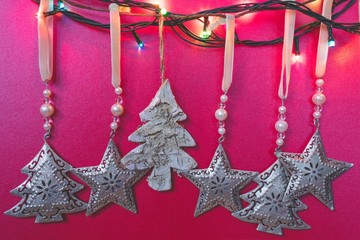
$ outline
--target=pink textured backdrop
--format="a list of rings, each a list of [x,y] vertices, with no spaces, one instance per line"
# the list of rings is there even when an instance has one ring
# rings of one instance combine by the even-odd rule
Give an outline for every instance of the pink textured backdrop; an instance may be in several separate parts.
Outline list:
[[[110,205],[93,216],[86,217],[84,212],[66,215],[66,221],[52,224],[34,224],[34,218],[20,219],[0,214],[0,239],[151,239],[277,239],[282,238],[255,231],[257,225],[242,222],[231,216],[228,210],[218,207],[197,218],[193,216],[199,190],[185,178],[178,177],[173,173],[173,190],[168,192],[157,192],[150,189],[144,177],[135,187],[135,191],[139,213],[134,214],[116,205]],[[57,112],[53,119],[55,125],[50,143],[59,155],[75,167],[97,165],[100,161],[108,141],[111,116],[109,110],[115,99],[110,81],[110,57],[109,32],[80,24],[59,15],[55,17],[55,75],[51,87]],[[359,37],[335,30],[336,47],[330,50],[325,83],[326,102],[323,113],[321,130],[327,156],[344,161],[355,163],[355,167],[333,182],[335,210],[331,211],[311,195],[301,198],[310,208],[298,215],[311,226],[312,230],[300,231],[284,230],[285,239],[359,239],[360,205],[359,171],[360,157],[360,112]],[[40,79],[37,63],[37,24],[35,16],[38,5],[29,1],[1,1],[0,54],[0,125],[0,212],[4,212],[21,200],[17,197],[8,192],[27,178],[19,170],[32,159],[42,146],[42,118],[39,112],[44,86]],[[224,146],[233,168],[262,172],[276,160],[273,153],[276,132],[273,127],[280,102],[277,97],[277,87],[280,75],[281,45],[254,48],[236,45],[234,73],[234,82],[229,92],[227,134]],[[166,75],[170,80],[173,91],[179,104],[188,116],[187,120],[181,123],[195,139],[197,147],[183,149],[198,162],[198,168],[207,168],[217,145],[217,124],[214,115],[219,99],[223,60],[223,49],[205,49],[186,44],[167,28],[165,34]],[[139,52],[131,34],[123,34],[122,51],[122,83],[125,112],[115,141],[123,156],[138,145],[127,141],[128,136],[141,124],[138,113],[146,107],[160,85],[157,27],[153,27],[138,32],[145,44],[145,49]],[[301,152],[313,132],[311,98],[314,86],[314,65],[316,54],[318,30],[302,38],[300,45],[305,62],[293,66],[289,100],[287,102],[289,127],[284,151]],[[240,38],[267,39],[282,35],[284,11],[256,13],[251,19],[237,20],[237,31]],[[230,0],[216,2],[204,0],[195,1],[184,0],[180,1],[167,1],[166,6],[171,12],[188,13],[238,3]],[[353,6],[351,10],[338,21],[357,22],[357,6]],[[77,195],[86,202],[91,191],[87,187]],[[297,26],[310,20],[298,13]],[[255,187],[254,183],[241,192],[250,190]]]

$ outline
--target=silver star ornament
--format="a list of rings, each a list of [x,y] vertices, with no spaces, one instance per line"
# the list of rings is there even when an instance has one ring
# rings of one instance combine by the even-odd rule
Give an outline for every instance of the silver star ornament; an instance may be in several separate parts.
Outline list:
[[[232,212],[238,211],[242,209],[240,194],[240,190],[253,180],[259,173],[256,172],[237,170],[232,169],[228,160],[225,151],[220,143],[208,168],[204,169],[191,170],[183,172],[184,176],[200,189],[200,193],[194,215],[196,217],[213,208],[216,206],[220,205],[226,208]]]
[[[132,190],[132,186],[142,177],[145,175],[146,171],[137,171],[125,170],[120,164],[120,155],[112,139],[110,140],[101,162],[98,166],[79,168],[73,169],[73,173],[79,177],[92,188],[86,214],[88,216],[94,213],[100,209],[113,202],[132,212],[136,213],[137,211],[135,200]]]
[[[308,193],[312,194],[324,204],[332,210],[334,209],[332,188],[331,183],[334,179],[348,170],[353,166],[353,164],[332,159],[327,157],[323,146],[319,130],[317,129],[311,138],[303,153],[288,153],[280,152],[276,154],[279,160],[280,160],[291,175],[284,197],[284,202],[290,199],[297,198]]]

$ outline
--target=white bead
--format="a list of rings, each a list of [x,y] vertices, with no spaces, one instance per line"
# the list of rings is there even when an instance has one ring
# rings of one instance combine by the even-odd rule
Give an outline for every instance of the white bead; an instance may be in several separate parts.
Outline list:
[[[324,84],[324,80],[322,79],[317,79],[316,82],[317,87],[322,87]]]
[[[118,128],[118,124],[116,122],[112,122],[110,125],[110,127],[112,130],[116,130]]]
[[[44,97],[50,97],[51,95],[51,91],[49,89],[45,89],[44,91],[43,89],[43,93]]]
[[[278,132],[282,133],[284,132],[288,129],[288,125],[286,121],[282,120],[278,120],[275,124],[275,128]]]
[[[312,98],[313,103],[316,105],[323,105],[321,104],[325,103],[326,99],[325,95],[322,93],[315,93]]]
[[[47,131],[51,129],[52,127],[50,123],[49,122],[45,122],[43,126],[44,130],[48,130]]]
[[[115,116],[119,116],[123,114],[124,110],[123,106],[121,104],[117,103],[115,104],[111,107],[111,113]]]
[[[280,106],[278,109],[279,113],[284,114],[286,111],[286,107],[284,106]]]
[[[284,144],[284,140],[280,138],[276,140],[276,143],[278,146],[282,146]]]
[[[321,113],[317,111],[316,110],[313,114],[313,117],[317,119],[321,117]]]
[[[47,103],[43,104],[40,108],[40,113],[45,117],[50,117],[54,112],[54,108],[51,104]]]
[[[215,118],[220,121],[224,121],[227,117],[227,111],[224,109],[217,109],[215,113]]]
[[[221,95],[220,100],[223,104],[224,103],[228,101],[228,96],[224,94],[225,95]]]
[[[226,129],[223,127],[219,127],[218,129],[218,133],[221,135],[225,134],[226,133]]]
[[[115,94],[120,95],[122,92],[123,91],[121,87],[117,87],[116,89],[115,87]]]

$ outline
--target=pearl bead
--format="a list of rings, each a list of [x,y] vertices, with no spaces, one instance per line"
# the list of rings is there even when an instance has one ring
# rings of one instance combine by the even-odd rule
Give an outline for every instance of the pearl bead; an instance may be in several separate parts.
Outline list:
[[[116,122],[112,122],[110,125],[110,127],[112,130],[116,130],[118,128],[118,124]]]
[[[313,103],[316,105],[322,105],[326,100],[326,98],[324,94],[322,93],[315,93],[312,98]]]
[[[45,89],[44,91],[43,89],[43,93],[44,97],[50,97],[51,95],[51,91],[49,89]]]
[[[121,104],[117,103],[115,104],[111,107],[111,113],[115,116],[119,116],[123,114],[124,110],[123,106]]]
[[[317,79],[316,82],[317,87],[322,87],[324,84],[324,80],[322,79]]]
[[[288,129],[288,125],[286,121],[282,120],[278,120],[275,124],[275,128],[278,132],[282,133],[284,132]]]
[[[286,107],[284,106],[280,106],[278,109],[279,113],[284,114],[286,111]]]
[[[54,112],[54,108],[51,104],[47,103],[43,104],[40,108],[40,113],[45,117],[50,117]]]
[[[120,95],[122,92],[123,91],[121,87],[117,87],[116,89],[115,87],[115,94]]]
[[[313,114],[313,117],[317,119],[321,117],[321,113],[317,111],[316,110]]]
[[[226,129],[223,127],[219,127],[218,129],[218,133],[222,135],[226,133]]]
[[[224,121],[227,117],[227,111],[224,109],[217,109],[215,113],[215,118],[220,121]]]
[[[284,140],[280,138],[276,140],[276,143],[278,146],[282,146],[284,144]]]
[[[45,122],[43,126],[44,130],[48,130],[47,131],[51,129],[52,127],[50,123],[49,122]]]
[[[228,101],[228,96],[224,94],[225,95],[221,95],[220,100],[223,104],[224,103]]]

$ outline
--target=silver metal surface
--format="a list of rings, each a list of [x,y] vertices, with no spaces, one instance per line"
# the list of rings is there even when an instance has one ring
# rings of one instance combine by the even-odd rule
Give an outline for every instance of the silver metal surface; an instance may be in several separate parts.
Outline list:
[[[228,160],[225,151],[220,143],[214,155],[209,167],[207,169],[203,169],[184,171],[183,175],[191,181],[196,186],[200,189],[200,193],[194,215],[195,217],[219,205],[223,206],[232,212],[239,211],[242,207],[240,197],[240,190],[253,180],[258,173],[249,171],[235,170],[232,169]]]
[[[71,171],[85,182],[92,188],[86,214],[88,216],[109,204],[113,202],[135,213],[137,212],[135,200],[132,190],[132,187],[147,171],[137,171],[125,170],[120,164],[120,155],[112,139],[108,144],[101,162],[98,166],[79,168],[74,169]]]
[[[258,187],[248,193],[241,195],[241,198],[248,202],[250,205],[240,211],[232,214],[235,217],[241,220],[252,223],[257,223],[258,226],[256,230],[278,235],[282,235],[282,228],[301,230],[311,228],[307,224],[303,222],[297,214],[297,211],[308,209],[299,199],[283,201],[284,194],[289,180],[289,177],[280,161],[276,161],[273,165],[254,179],[254,180],[258,185]]]
[[[62,214],[67,213],[73,213],[81,211],[86,208],[86,203],[76,198],[73,194],[83,188],[83,185],[79,184],[69,178],[66,173],[71,170],[72,167],[57,155],[45,141],[45,143],[40,151],[31,162],[22,169],[21,172],[29,176],[20,186],[11,191],[12,194],[24,198],[16,206],[5,212],[5,214],[16,217],[27,217],[36,216],[35,223],[42,223],[62,221]]]
[[[134,149],[125,156],[121,161],[127,169],[134,170],[139,170],[153,168],[151,175],[148,178],[148,183],[151,188],[158,191],[165,191],[171,189],[171,168],[182,171],[191,169],[197,166],[195,160],[179,147],[186,147],[195,146],[195,142],[188,132],[180,125],[176,122],[185,120],[186,116],[182,110],[177,104],[167,79],[162,85],[149,105],[140,115],[141,121],[146,123],[137,129],[134,133],[129,136],[129,141],[143,143],[143,144]]]
[[[284,200],[285,201],[289,199],[296,198],[308,193],[312,194],[328,207],[333,210],[334,209],[332,188],[331,183],[334,179],[351,168],[354,164],[339,161],[326,157],[319,130],[317,130],[311,138],[303,153],[277,153],[277,157],[283,164],[287,170],[291,173],[291,177],[285,193]]]

